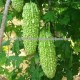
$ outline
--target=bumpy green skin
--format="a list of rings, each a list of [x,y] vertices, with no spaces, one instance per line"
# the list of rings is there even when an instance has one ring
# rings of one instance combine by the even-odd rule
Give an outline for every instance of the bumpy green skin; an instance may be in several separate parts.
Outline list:
[[[12,6],[17,12],[21,12],[23,8],[24,4],[24,0],[12,0]]]
[[[47,39],[52,38],[51,32],[48,30],[43,29],[40,33],[39,47],[39,53],[40,59],[40,63],[42,67],[43,71],[48,78],[53,78],[55,75],[56,71],[56,67],[57,63],[56,58],[55,47],[53,41],[54,40],[49,40]],[[48,40],[43,40],[46,39]],[[42,37],[42,41],[41,39]]]
[[[38,40],[37,40],[39,33],[39,11],[36,4],[34,3],[26,3],[24,7],[23,8],[23,14],[22,12],[23,20],[23,26],[22,24],[23,32],[23,38],[27,38],[24,40],[23,39],[24,46],[26,51],[28,55],[31,55],[35,53],[36,51],[37,44]]]

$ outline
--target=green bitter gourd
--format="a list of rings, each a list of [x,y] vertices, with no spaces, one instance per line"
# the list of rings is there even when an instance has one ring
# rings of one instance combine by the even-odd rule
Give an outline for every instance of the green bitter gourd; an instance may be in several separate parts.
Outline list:
[[[11,0],[12,2],[12,6],[17,12],[21,12],[23,8],[24,4],[24,0]]]
[[[42,30],[41,30],[39,38],[39,48],[38,46],[39,50],[40,62],[40,63],[43,70],[43,71],[48,78],[53,78],[55,76],[57,63],[56,58],[56,54],[55,50],[54,41],[53,40],[49,40],[53,38],[51,33],[49,29],[44,29]]]
[[[36,51],[37,44],[38,40],[36,39],[38,39],[39,31],[39,10],[36,4],[32,2],[28,3],[27,2],[23,8],[23,14],[22,12],[23,20],[23,26],[22,24],[23,32],[23,36],[25,39],[24,41],[23,39],[24,47],[28,55],[34,54]]]

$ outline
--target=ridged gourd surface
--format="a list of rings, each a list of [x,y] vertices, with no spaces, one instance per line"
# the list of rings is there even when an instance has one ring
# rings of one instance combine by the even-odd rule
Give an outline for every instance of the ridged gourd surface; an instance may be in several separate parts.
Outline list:
[[[21,12],[23,8],[24,4],[24,0],[11,0],[12,2],[12,6],[17,12]]]
[[[39,44],[39,53],[40,59],[40,63],[42,67],[43,71],[48,78],[53,78],[55,76],[57,63],[56,59],[56,55],[55,48],[53,40],[49,40],[53,38],[51,32],[49,30],[43,29],[44,30],[41,30],[40,35],[39,39],[40,37]]]
[[[36,53],[36,49],[38,40],[36,39],[38,39],[39,31],[39,11],[36,4],[31,2],[32,3],[26,3],[24,7],[23,8],[23,14],[22,12],[23,19],[23,23],[22,27],[23,31],[23,36],[24,40],[23,41],[25,49],[28,55],[30,55]]]

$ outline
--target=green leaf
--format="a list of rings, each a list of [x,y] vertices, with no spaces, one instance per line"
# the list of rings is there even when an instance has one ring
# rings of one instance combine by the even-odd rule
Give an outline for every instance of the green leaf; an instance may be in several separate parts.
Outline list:
[[[31,80],[41,80],[41,78],[44,74],[41,68],[39,67],[41,66],[35,63],[35,58],[33,58],[32,57],[31,62],[29,69],[28,70],[30,76],[31,74]]]
[[[2,44],[2,46],[5,46],[10,44],[10,40],[6,40],[8,41],[3,41]]]
[[[0,74],[4,74],[4,68],[0,67]]]
[[[0,12],[0,25],[2,21],[2,14]],[[0,26],[1,28],[1,24]]]
[[[54,22],[52,21],[56,20],[56,16],[55,15],[52,11],[48,11],[43,17],[43,19],[47,22],[51,22],[49,21]]]
[[[73,71],[69,70],[67,72],[67,80],[73,80],[73,77],[72,72]]]
[[[25,80],[25,77],[24,76],[21,76],[17,79],[15,80]]]
[[[1,53],[0,54],[0,65],[1,65],[5,64],[7,59],[6,55],[7,54],[3,52]]]
[[[60,25],[61,24],[68,25],[69,21],[70,23],[70,19],[69,15],[64,14],[66,15],[65,16],[59,20]]]
[[[3,0],[0,0],[0,7],[1,7],[5,6],[3,4]]]
[[[19,67],[19,66],[23,61],[23,57],[17,56],[10,56],[8,59],[8,61],[13,63],[14,66]]]
[[[7,17],[7,20],[12,20],[13,18],[13,12],[10,12]]]
[[[17,40],[19,39],[15,40],[13,44],[12,51],[17,55],[21,54],[20,53],[19,49],[20,51],[19,44],[19,40]]]
[[[76,53],[80,52],[80,41],[76,42],[73,48]]]

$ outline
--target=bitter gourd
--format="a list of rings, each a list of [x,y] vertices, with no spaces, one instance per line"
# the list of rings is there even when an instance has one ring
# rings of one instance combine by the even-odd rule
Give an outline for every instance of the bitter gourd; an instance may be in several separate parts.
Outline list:
[[[23,39],[24,47],[28,55],[34,54],[36,51],[37,44],[38,40],[36,39],[38,39],[39,31],[39,10],[36,4],[32,2],[28,3],[27,2],[23,8],[23,11],[22,15],[23,19],[23,23],[22,27],[23,31],[21,32],[23,32],[23,36],[25,39],[24,41]]]
[[[43,29],[40,31],[39,42],[39,48],[38,46],[39,50],[40,62],[40,63],[43,70],[43,71],[48,78],[53,78],[55,76],[57,63],[56,55],[55,48],[53,40],[49,40],[53,38],[51,33],[49,29]]]
[[[24,0],[12,0],[12,6],[17,12],[21,12],[23,8],[24,4]]]

